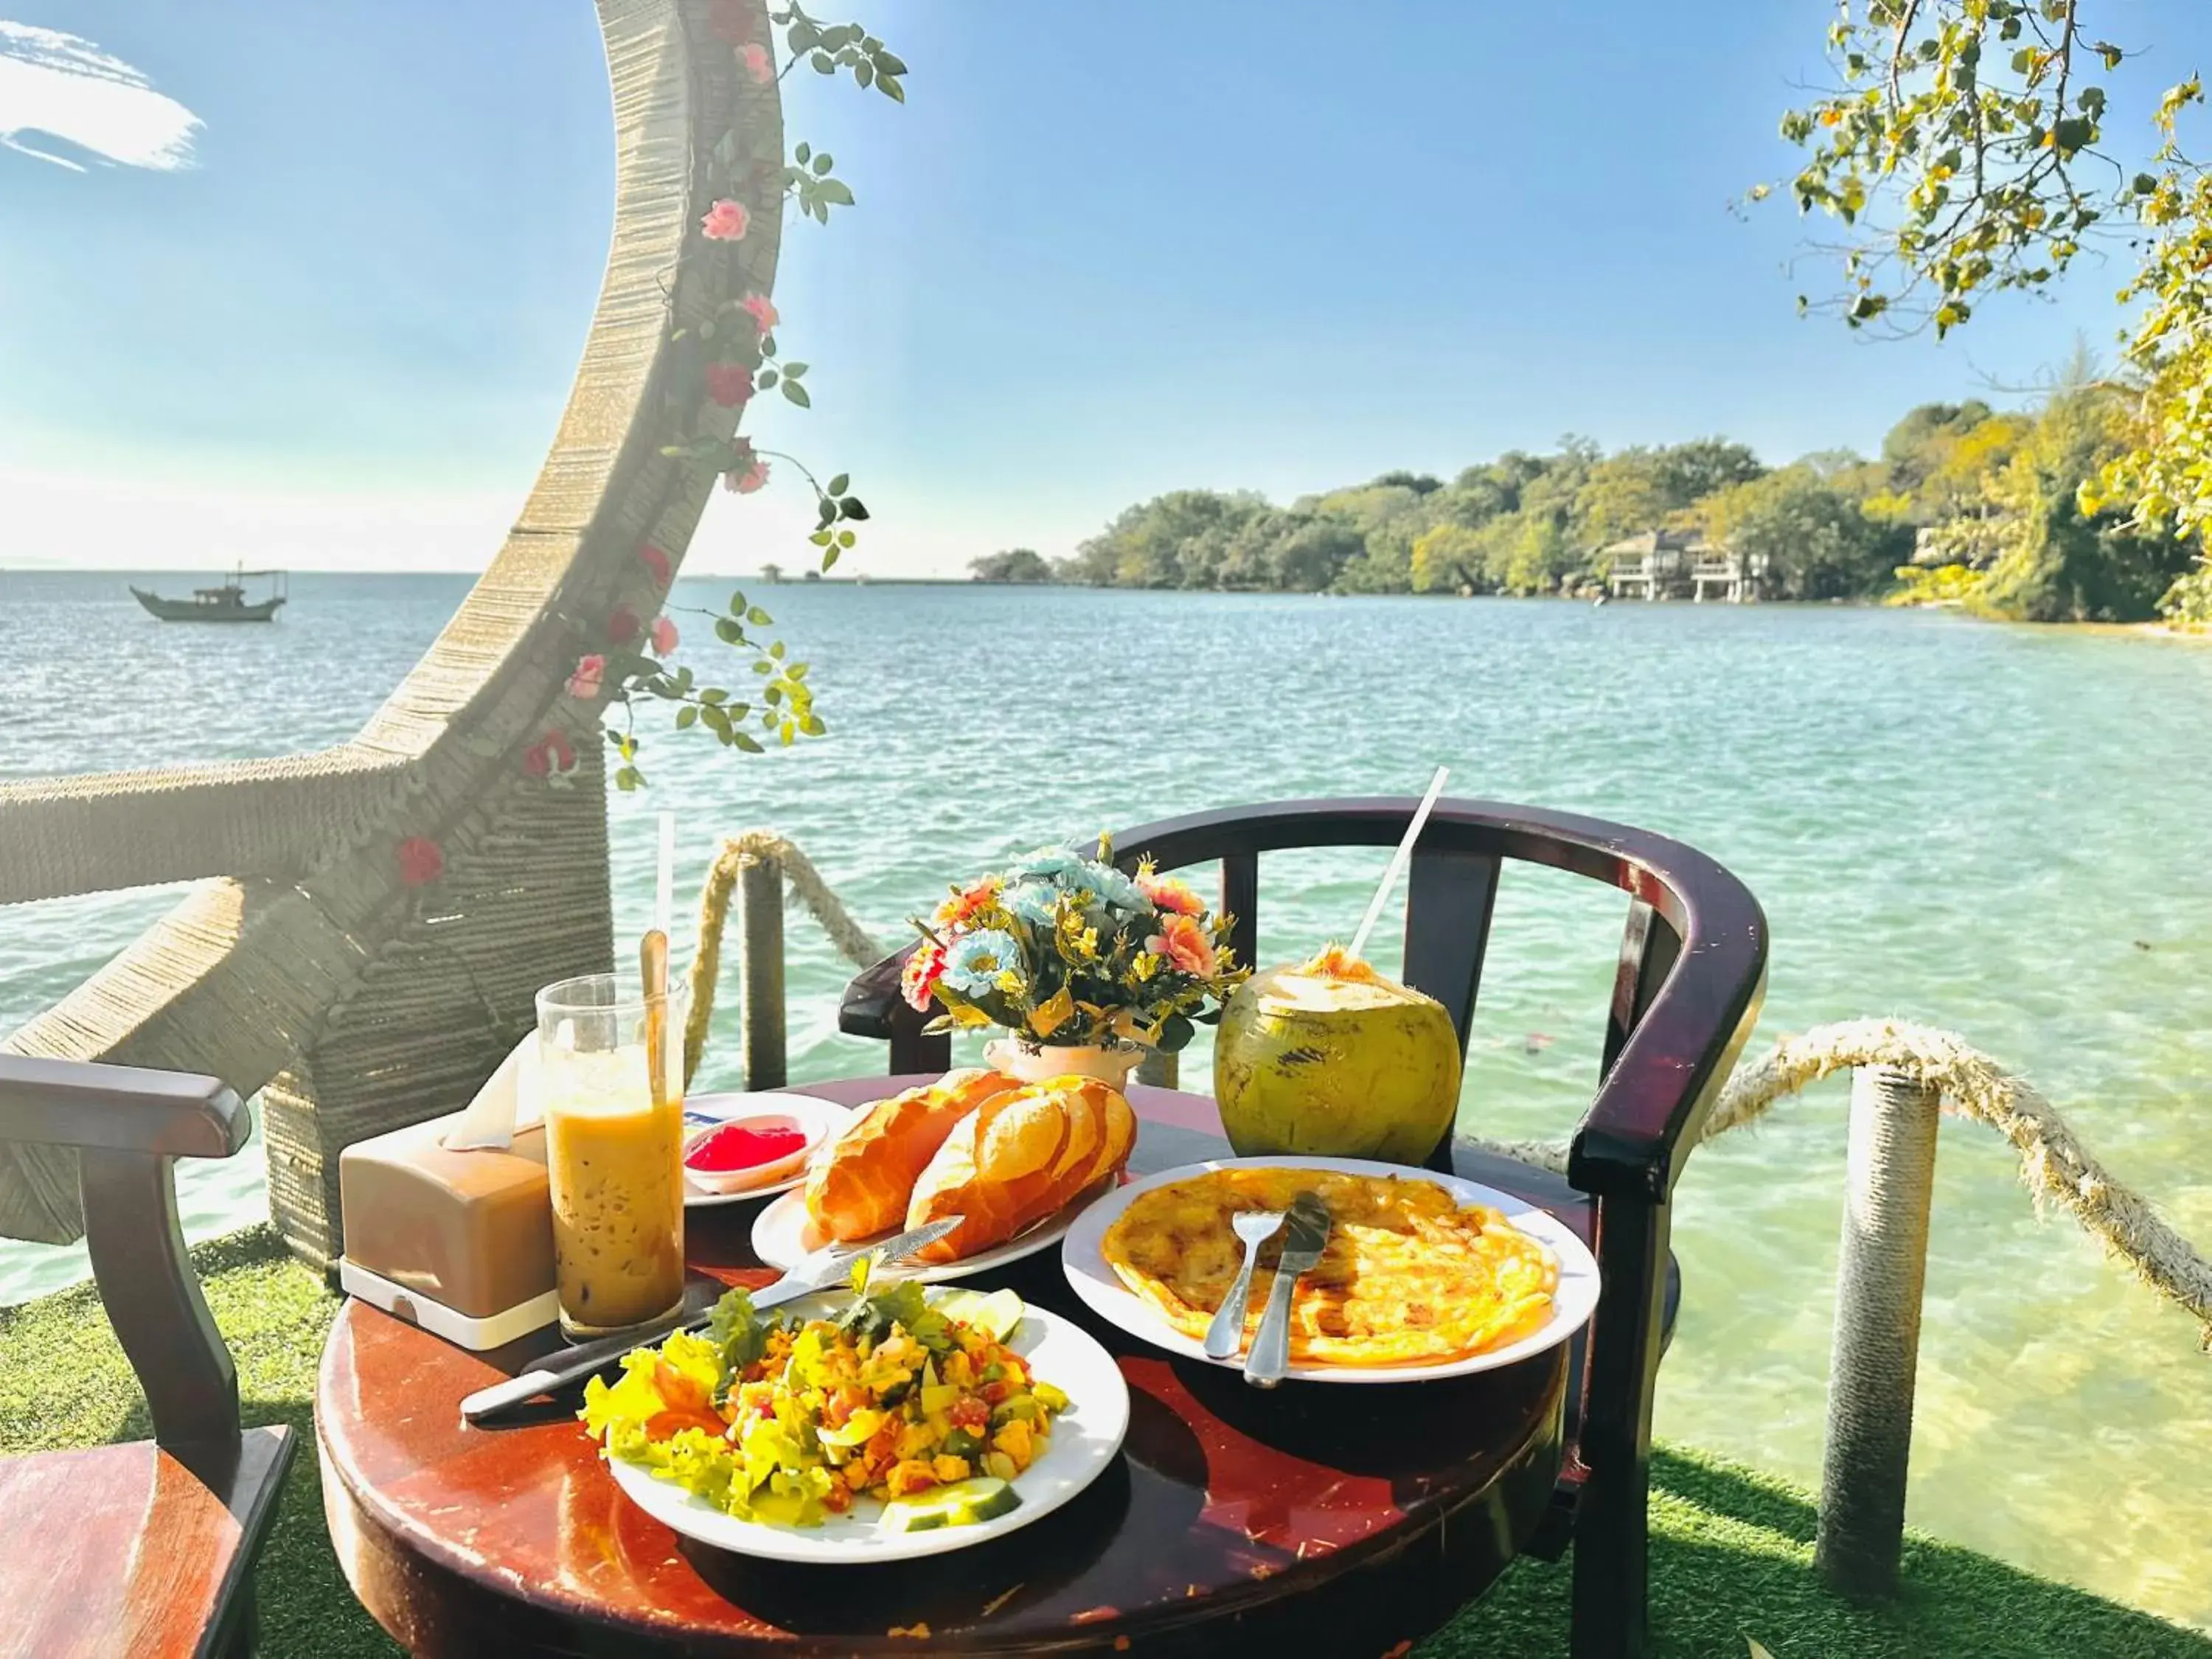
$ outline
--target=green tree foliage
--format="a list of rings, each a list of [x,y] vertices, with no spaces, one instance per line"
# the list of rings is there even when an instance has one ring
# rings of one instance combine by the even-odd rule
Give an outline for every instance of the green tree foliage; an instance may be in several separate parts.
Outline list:
[[[1127,509],[1057,571],[1062,579],[1111,586],[1296,592],[1544,594],[1579,592],[1604,580],[1608,544],[1656,527],[1686,527],[1762,562],[1772,595],[1813,600],[1899,596],[1906,602],[1966,602],[1994,614],[2040,620],[2147,617],[2189,562],[2172,539],[2130,528],[2122,513],[2084,508],[2072,493],[2124,447],[2128,400],[2079,369],[2039,412],[1997,411],[1981,403],[1923,406],[1901,419],[1873,462],[1846,451],[1820,453],[1769,473],[1748,448],[1718,438],[1607,454],[1572,438],[1548,455],[1516,452],[1463,470],[1449,483],[1404,471],[1274,507],[1258,495],[1182,489]]]
[[[1856,326],[1933,325],[1939,335],[1966,323],[1986,295],[2045,289],[2100,239],[2136,266],[2118,297],[2131,307],[2123,380],[2094,419],[2113,447],[2097,473],[2076,481],[2079,525],[2106,524],[2116,511],[2136,530],[2183,538],[2201,554],[2212,545],[2212,173],[2185,150],[2180,125],[2204,103],[2203,81],[2192,72],[2119,127],[2104,82],[2131,53],[2096,31],[2125,27],[2118,0],[1844,0],[1827,45],[1839,84],[1784,117],[1783,134],[1809,152],[1790,188],[1802,211],[1830,214],[1845,226],[1840,291],[1819,302]],[[1991,598],[2011,593],[2026,611],[2072,603],[2091,590],[2043,578],[2071,561],[2045,548],[2033,580],[1991,582]],[[2199,568],[2172,586],[2165,602],[2176,615],[2205,605],[2212,578]],[[2113,576],[2112,592],[2135,592],[2136,562],[2112,549],[2128,569]],[[2019,495],[2013,516],[2035,520]]]
[[[1016,548],[981,556],[970,562],[971,578],[979,582],[1008,584],[1028,584],[1048,583],[1054,580],[1053,568],[1042,555],[1028,548]]]
[[[2118,508],[2091,510],[2084,507],[2080,487],[2128,448],[2130,412],[2124,394],[2089,386],[2055,396],[2006,465],[1988,483],[1988,495],[1996,509],[1988,522],[1992,558],[1977,604],[1993,613],[2038,621],[2132,620],[2148,617],[2192,561],[2186,549],[2169,535],[2142,530]]]
[[[1708,498],[1699,512],[1708,537],[1764,565],[1770,592],[1793,599],[1824,599],[1859,596],[1878,590],[1910,550],[1910,535],[1866,516],[1857,502],[1811,466],[1800,464],[1724,489]]]

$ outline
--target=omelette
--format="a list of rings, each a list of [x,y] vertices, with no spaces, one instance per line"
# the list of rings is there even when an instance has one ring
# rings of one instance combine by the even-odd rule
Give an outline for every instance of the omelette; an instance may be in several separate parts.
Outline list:
[[[1297,1169],[1233,1168],[1212,1171],[1145,1192],[1107,1229],[1103,1255],[1124,1284],[1188,1337],[1201,1339],[1242,1265],[1242,1248],[1230,1221],[1240,1211],[1285,1211],[1299,1193],[1313,1191],[1332,1213],[1332,1228],[1321,1263],[1298,1280],[1291,1304],[1290,1355],[1292,1363],[1344,1366],[1417,1366],[1449,1363],[1504,1345],[1541,1327],[1548,1317],[1559,1270],[1551,1251],[1488,1206],[1462,1204],[1431,1181]],[[1247,1340],[1256,1329],[1285,1237],[1279,1232],[1263,1247],[1246,1311]]]

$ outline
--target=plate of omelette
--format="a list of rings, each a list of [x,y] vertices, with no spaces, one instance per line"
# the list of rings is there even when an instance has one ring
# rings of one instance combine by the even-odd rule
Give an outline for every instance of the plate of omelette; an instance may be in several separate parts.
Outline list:
[[[1455,1176],[1366,1160],[1279,1157],[1224,1159],[1164,1171],[1122,1187],[1084,1211],[1064,1241],[1064,1268],[1073,1291],[1099,1316],[1159,1348],[1202,1360],[1204,1334],[1243,1262],[1231,1218],[1247,1210],[1285,1211],[1300,1193],[1313,1192],[1331,1212],[1331,1231],[1320,1265],[1298,1280],[1291,1302],[1289,1378],[1352,1383],[1428,1381],[1504,1367],[1565,1342],[1588,1322],[1598,1302],[1599,1271],[1585,1244],[1562,1222],[1526,1200]],[[1247,1306],[1247,1345],[1264,1309],[1284,1238],[1280,1231],[1262,1248]]]

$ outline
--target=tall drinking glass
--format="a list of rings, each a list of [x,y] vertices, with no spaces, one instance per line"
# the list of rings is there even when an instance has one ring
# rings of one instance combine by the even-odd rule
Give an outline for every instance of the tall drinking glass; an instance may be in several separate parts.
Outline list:
[[[647,1064],[646,1005],[636,981],[599,973],[562,981],[538,993],[539,1085],[545,1127],[561,1327],[573,1339],[611,1334],[674,1312],[684,1290],[681,1068],[669,1062],[667,1098],[655,1103]],[[671,986],[665,1028],[670,1048],[679,1056],[686,1000],[681,984]]]

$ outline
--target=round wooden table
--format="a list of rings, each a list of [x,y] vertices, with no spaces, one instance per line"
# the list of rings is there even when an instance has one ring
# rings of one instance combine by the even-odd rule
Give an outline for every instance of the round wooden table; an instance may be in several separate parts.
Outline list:
[[[1075,1302],[1052,1250],[980,1282],[1005,1284],[1081,1321],[1114,1352],[1132,1395],[1124,1455],[1083,1496],[1030,1527],[966,1551],[907,1563],[836,1569],[756,1561],[695,1546],[647,1516],[622,1495],[568,1411],[514,1428],[465,1427],[457,1402],[553,1346],[550,1333],[490,1355],[472,1355],[356,1300],[340,1311],[324,1355],[315,1401],[324,1502],[334,1547],[354,1591],[381,1625],[415,1655],[1232,1652],[1384,1656],[1437,1627],[1513,1559],[1543,1516],[1559,1474],[1567,1349],[1497,1372],[1424,1384],[1365,1387],[1289,1383],[1271,1394],[1245,1387],[1235,1371],[1170,1357],[1100,1324]],[[1132,1167],[1140,1174],[1225,1152],[1212,1100],[1139,1087],[1130,1094],[1142,1125]],[[723,1282],[764,1282],[746,1238],[757,1205],[692,1211],[686,1225],[692,1267]],[[804,1085],[804,1091],[857,1104],[917,1080],[874,1078]]]

